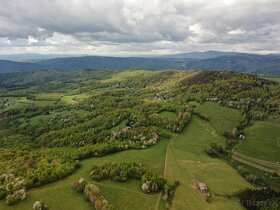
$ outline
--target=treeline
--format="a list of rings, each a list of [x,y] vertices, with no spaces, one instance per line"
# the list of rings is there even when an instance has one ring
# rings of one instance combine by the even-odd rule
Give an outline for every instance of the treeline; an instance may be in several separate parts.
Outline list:
[[[249,210],[266,210],[264,209],[271,210],[276,210],[280,209],[280,192],[277,192],[269,188],[262,188],[260,189],[247,189],[239,193],[238,194],[239,199],[242,206]]]
[[[90,171],[90,177],[95,180],[100,181],[106,179],[110,179],[114,181],[120,182],[124,182],[130,179],[141,179],[142,177],[146,172],[146,168],[141,164],[133,162],[129,163],[123,162],[119,163],[108,163],[101,166],[93,166]]]
[[[73,172],[79,165],[78,161],[71,159],[62,158],[62,157],[54,155],[49,155],[48,153],[23,150],[15,149],[12,151],[9,149],[1,149],[0,158],[1,159],[0,166],[0,198],[2,199],[6,198],[6,203],[10,205],[22,200],[26,197],[26,189],[46,184],[60,179],[67,176]]]

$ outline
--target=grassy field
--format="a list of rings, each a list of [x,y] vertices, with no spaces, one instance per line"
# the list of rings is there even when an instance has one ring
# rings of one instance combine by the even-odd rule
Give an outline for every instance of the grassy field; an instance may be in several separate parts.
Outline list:
[[[242,209],[242,208],[235,199],[228,199],[225,195],[229,194],[229,195],[250,186],[234,169],[225,162],[219,159],[215,159],[211,158],[204,152],[204,148],[212,142],[218,142],[223,143],[224,140],[220,137],[213,134],[203,126],[201,126],[202,121],[198,118],[194,117],[188,127],[180,134],[175,138],[168,151],[167,172],[166,177],[170,180],[178,179],[181,183],[176,192],[174,200],[173,209],[178,210],[185,209],[187,205],[188,209]],[[198,181],[205,182],[211,191],[211,202],[207,202],[205,196],[198,191],[196,185]]]
[[[39,94],[36,94],[35,100],[42,101],[57,101],[61,100],[62,94],[54,93],[43,93]]]
[[[79,102],[80,101],[81,101],[91,96],[87,94],[76,94],[74,95],[66,95],[61,97],[61,100],[67,104],[74,105],[78,104]]]
[[[160,112],[160,114],[161,116],[170,120],[176,120],[177,118],[177,116],[175,112],[165,111],[164,111]]]
[[[114,75],[114,76],[104,80],[102,80],[102,83],[106,83],[119,82],[126,81],[126,80],[131,78],[134,77],[143,77],[152,73],[153,73],[152,71],[142,70],[132,70],[128,71],[122,71]]]
[[[237,125],[240,121],[242,116],[240,111],[239,110],[231,109],[224,107],[221,106],[216,103],[211,102],[207,102],[202,105],[199,105],[197,109],[198,111],[199,112],[205,115],[210,119],[212,127],[214,128],[217,133],[217,134],[221,135],[226,131],[231,132],[233,127]]]
[[[276,82],[280,83],[280,77],[276,77],[270,76],[272,77],[266,76],[262,77],[262,78]]]
[[[29,191],[27,199],[13,206],[7,206],[3,200],[0,203],[0,210],[7,210],[11,209],[16,210],[31,210],[33,203],[37,200],[42,200],[49,205],[50,209],[70,210],[89,210],[94,208],[83,198],[83,196],[75,192],[70,188],[73,181],[82,177],[92,181],[89,176],[89,171],[93,165],[103,164],[107,162],[130,161],[134,161],[143,163],[148,168],[160,174],[163,174],[166,148],[169,142],[167,139],[162,139],[157,145],[145,150],[131,150],[110,155],[105,157],[88,159],[81,162],[81,168],[76,171],[75,173],[68,177],[57,182],[33,189]],[[106,181],[104,182],[96,182],[105,198],[117,209],[127,210],[136,209],[154,209],[158,198],[158,194],[150,195],[143,194],[141,191],[141,185],[140,181],[133,180],[125,183],[119,183]],[[162,202],[160,206],[162,210],[164,205]]]
[[[249,156],[260,159],[275,162],[280,161],[280,132],[279,134],[280,128],[280,123],[275,121],[270,121],[255,121],[252,126],[245,129],[245,133],[246,139],[238,144],[235,149],[236,151]]]

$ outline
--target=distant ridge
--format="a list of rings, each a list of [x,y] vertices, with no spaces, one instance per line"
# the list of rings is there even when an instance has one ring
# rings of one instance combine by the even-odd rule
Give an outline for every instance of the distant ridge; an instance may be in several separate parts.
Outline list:
[[[41,64],[26,62],[19,62],[4,60],[0,60],[0,73],[9,73],[14,72],[29,71],[42,70],[46,67],[39,65]]]
[[[5,60],[21,62],[32,62],[38,60],[58,58],[70,57],[74,57],[83,56],[85,55],[65,54],[46,54],[28,53],[24,53],[22,54],[16,54],[4,55],[0,55],[0,60]]]
[[[212,51],[207,51],[203,52],[191,52],[185,53],[173,54],[160,56],[163,58],[181,58],[198,59],[207,59],[219,57],[224,56],[230,56],[238,54],[239,53],[234,52],[230,52]]]
[[[125,57],[88,56],[59,58],[40,60],[29,62],[20,62],[0,60],[0,73],[25,71],[44,70],[50,69],[67,70],[90,69],[98,69],[121,70],[132,68],[139,68],[153,70],[165,70],[169,69],[186,70],[217,70],[241,72],[256,74],[261,74],[280,75],[280,55],[274,55],[272,54],[268,55],[250,54],[227,52],[229,53],[214,51],[209,51],[205,52],[200,52],[186,53],[174,55],[170,55],[170,57]]]

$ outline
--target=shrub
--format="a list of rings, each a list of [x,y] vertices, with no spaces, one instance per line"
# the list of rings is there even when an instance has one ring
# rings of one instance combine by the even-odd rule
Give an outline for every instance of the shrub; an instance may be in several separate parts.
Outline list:
[[[23,189],[16,191],[13,193],[7,196],[6,197],[6,204],[8,205],[12,205],[20,201],[25,199],[27,194],[26,195],[26,191]]]
[[[33,205],[33,210],[47,210],[48,208],[48,206],[44,203],[41,201],[36,201]]]
[[[90,183],[86,185],[83,193],[84,193],[85,198],[91,202],[93,205],[97,199],[100,195],[101,193],[99,187],[95,186],[97,185],[91,184]]]
[[[95,210],[112,210],[113,208],[113,206],[109,204],[107,200],[105,198],[101,196],[102,197],[98,197],[95,202],[94,204]]]
[[[229,153],[225,149],[223,146],[215,143],[211,143],[205,150],[205,151],[209,156],[218,158],[227,157]]]
[[[112,210],[113,208],[113,206],[109,204],[107,200],[103,197],[101,196],[101,192],[99,188],[99,187],[94,184],[86,182],[83,178],[78,179],[80,180],[74,182],[72,186],[76,191],[83,194],[86,200],[90,201],[90,203],[94,206],[95,210]]]
[[[166,179],[165,179],[160,176],[156,175],[157,174],[150,172],[148,172],[142,176],[142,190],[144,193],[157,192],[162,191],[167,182]]]
[[[72,188],[76,191],[81,193],[84,192],[85,187],[87,183],[86,182],[84,179],[85,178],[81,178],[77,181],[76,181],[72,184]]]

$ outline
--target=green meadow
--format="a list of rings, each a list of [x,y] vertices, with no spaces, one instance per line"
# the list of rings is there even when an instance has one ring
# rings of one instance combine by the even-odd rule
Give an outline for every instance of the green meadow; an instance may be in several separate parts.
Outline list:
[[[235,151],[255,158],[273,162],[280,162],[280,122],[273,120],[267,120],[265,121],[254,121],[252,126],[245,129],[245,133],[246,139],[237,145]]]

